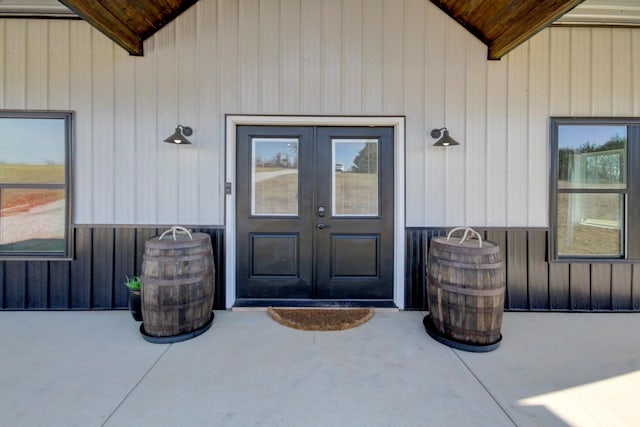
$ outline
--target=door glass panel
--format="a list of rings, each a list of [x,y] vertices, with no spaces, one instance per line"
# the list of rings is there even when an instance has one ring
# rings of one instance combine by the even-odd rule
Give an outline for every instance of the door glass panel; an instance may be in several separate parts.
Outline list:
[[[335,216],[378,216],[378,139],[332,139],[332,145],[332,202],[333,208],[331,213]]]
[[[617,257],[622,255],[623,196],[619,194],[593,193],[559,193],[558,198],[557,216],[558,220],[558,255],[563,256],[580,256],[595,255]]]
[[[252,143],[252,188],[251,207],[252,215],[287,216],[298,216],[298,138],[253,138]]]
[[[558,126],[558,188],[626,189],[626,154],[627,130],[626,126],[603,125],[599,126],[592,125],[586,126],[573,125],[569,126]]]

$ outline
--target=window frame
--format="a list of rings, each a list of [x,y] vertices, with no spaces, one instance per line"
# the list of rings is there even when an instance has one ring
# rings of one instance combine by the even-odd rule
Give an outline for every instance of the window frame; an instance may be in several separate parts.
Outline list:
[[[582,263],[619,263],[632,262],[640,260],[640,183],[635,182],[640,180],[640,118],[624,117],[550,117],[549,152],[550,177],[549,188],[549,219],[550,229],[548,242],[549,262]],[[626,190],[609,189],[605,190],[585,189],[558,191],[558,171],[559,165],[558,146],[559,126],[613,126],[626,126],[627,130],[626,175]],[[622,234],[623,244],[621,256],[579,255],[562,256],[558,255],[558,232],[557,203],[559,194],[595,194],[623,194],[623,223]]]
[[[65,162],[64,178],[65,212],[64,250],[56,252],[20,252],[0,251],[0,260],[7,260],[24,261],[35,260],[50,261],[61,260],[68,261],[73,259],[73,228],[72,224],[73,200],[73,168],[74,126],[74,112],[58,110],[0,110],[0,118],[31,119],[59,119],[64,120],[64,130],[65,146],[64,150]],[[32,184],[6,183],[0,183],[0,189],[17,188],[34,188]],[[37,188],[45,188],[49,185],[53,188],[60,188],[58,184],[39,183]]]

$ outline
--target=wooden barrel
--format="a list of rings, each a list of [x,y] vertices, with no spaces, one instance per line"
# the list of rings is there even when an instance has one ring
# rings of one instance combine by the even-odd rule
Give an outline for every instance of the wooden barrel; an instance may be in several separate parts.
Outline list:
[[[175,240],[171,237],[161,239],[157,237],[146,240],[142,265],[142,311],[145,331],[148,335],[158,337],[169,337],[193,332],[207,325],[211,321],[214,296],[214,264],[210,235],[203,233],[194,233],[191,240],[188,235],[176,235]]]
[[[444,337],[469,345],[488,345],[498,342],[501,337],[501,327],[504,304],[505,282],[499,245],[489,241],[482,241],[479,247],[479,240],[466,240],[461,243],[456,239],[449,240],[445,237],[436,237],[431,240],[428,263],[428,281],[427,290],[430,319],[436,331]]]

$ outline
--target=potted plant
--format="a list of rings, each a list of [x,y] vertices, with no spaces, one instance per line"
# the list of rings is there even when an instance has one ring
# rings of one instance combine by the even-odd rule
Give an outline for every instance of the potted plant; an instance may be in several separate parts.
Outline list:
[[[129,289],[129,293],[128,306],[131,313],[135,321],[142,321],[141,300],[141,280],[139,276],[134,276],[130,278],[127,276],[125,281],[125,285]]]

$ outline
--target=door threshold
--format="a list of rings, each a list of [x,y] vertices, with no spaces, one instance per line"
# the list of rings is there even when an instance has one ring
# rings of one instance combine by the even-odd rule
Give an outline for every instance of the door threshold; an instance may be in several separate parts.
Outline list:
[[[237,307],[235,306],[230,309],[231,312],[267,312],[270,307]],[[372,307],[376,313],[391,313],[400,312],[400,309],[396,307]],[[311,309],[315,308],[320,309],[324,307],[307,307]],[[281,305],[276,308],[283,308]],[[294,307],[283,307],[286,308],[296,308]],[[349,308],[347,307],[339,307],[342,308]],[[307,308],[306,306],[301,308]]]
[[[237,299],[231,311],[265,311],[270,307],[290,307],[295,308],[300,307],[323,308],[355,308],[359,307],[381,309],[398,310],[397,306],[394,304],[393,300],[326,300],[304,299]]]

